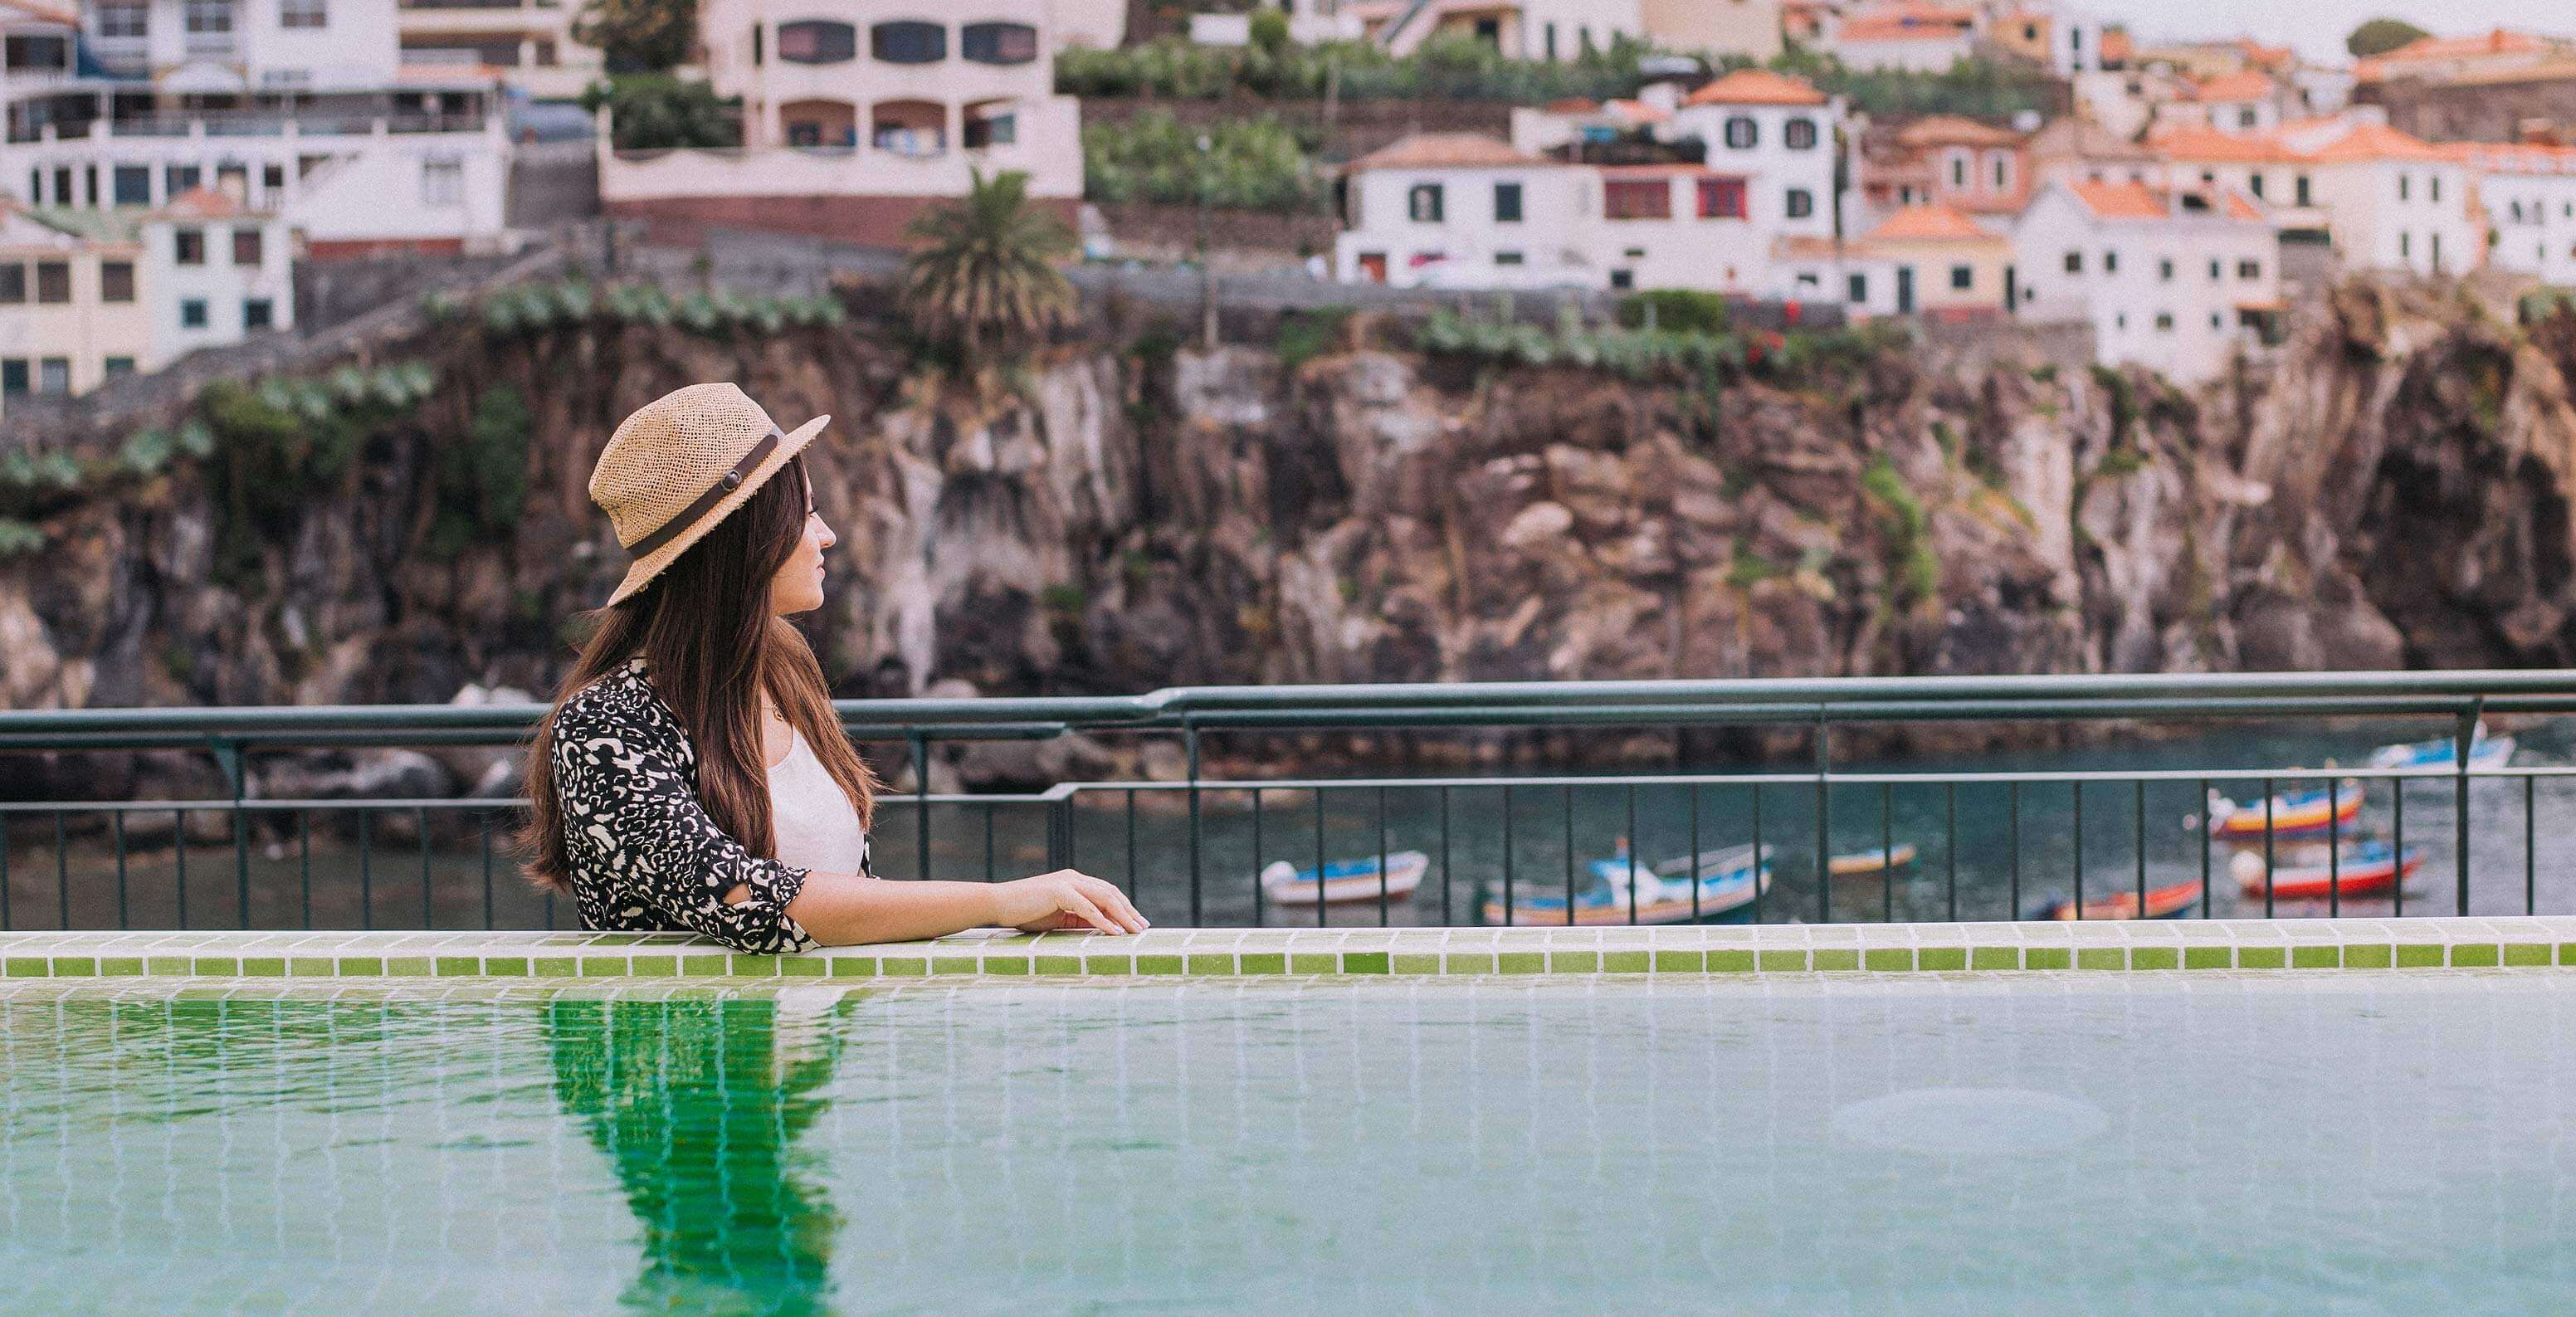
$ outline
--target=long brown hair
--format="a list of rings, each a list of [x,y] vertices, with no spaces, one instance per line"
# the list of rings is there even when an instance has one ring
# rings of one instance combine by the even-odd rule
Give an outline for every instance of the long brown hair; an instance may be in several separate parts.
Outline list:
[[[525,874],[541,885],[567,890],[571,879],[550,760],[558,712],[569,697],[642,653],[651,686],[678,719],[696,751],[696,791],[711,820],[755,856],[774,858],[775,837],[758,714],[758,694],[764,689],[854,803],[863,827],[872,822],[876,778],[839,727],[822,668],[800,629],[770,611],[770,584],[800,542],[812,489],[800,454],[637,594],[606,610],[531,741],[526,779],[531,805],[528,822],[518,835]]]

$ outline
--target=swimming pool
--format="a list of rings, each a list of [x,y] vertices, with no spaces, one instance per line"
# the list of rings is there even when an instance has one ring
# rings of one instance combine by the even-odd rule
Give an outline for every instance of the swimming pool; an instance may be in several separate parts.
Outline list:
[[[2554,969],[2175,970],[2166,972],[1538,975],[790,979],[0,978],[0,1308],[29,1311],[832,1311],[1606,1309],[1925,1312],[2502,1310],[2553,1306],[2575,1282],[2576,978]]]

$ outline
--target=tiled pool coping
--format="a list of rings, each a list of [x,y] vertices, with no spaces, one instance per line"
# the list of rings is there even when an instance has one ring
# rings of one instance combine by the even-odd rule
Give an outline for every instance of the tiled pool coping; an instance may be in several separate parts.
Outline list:
[[[1798,925],[1756,927],[1158,930],[1130,938],[978,930],[932,941],[842,948],[788,956],[741,955],[680,934],[474,933],[61,932],[0,935],[0,978],[340,978],[465,977],[495,979],[700,978],[899,978],[916,977],[1600,974],[1722,974],[2390,969],[2576,966],[2576,916],[2073,923]]]

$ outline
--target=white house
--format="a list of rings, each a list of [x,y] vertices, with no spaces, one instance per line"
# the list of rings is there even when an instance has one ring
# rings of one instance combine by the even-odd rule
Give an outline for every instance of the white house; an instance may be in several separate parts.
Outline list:
[[[1844,108],[1840,101],[1793,77],[1747,68],[1717,78],[1688,97],[1665,130],[1670,139],[1697,138],[1705,145],[1706,168],[1718,174],[1743,179],[1747,192],[1747,219],[1760,236],[1757,250],[1767,252],[1771,239],[1785,235],[1833,236],[1841,197],[1835,186]]]
[[[2514,144],[2458,143],[2443,147],[2465,165],[2475,186],[2489,233],[2487,260],[2495,266],[2535,276],[2548,285],[2576,288],[2576,146],[2535,143]]]
[[[183,195],[168,206],[136,218],[132,229],[142,252],[143,297],[151,322],[152,351],[143,369],[155,369],[195,349],[237,342],[249,334],[292,328],[294,255],[288,224],[276,214],[251,211],[227,195],[202,188]]]
[[[1757,203],[1754,178],[1723,160],[1710,165],[1656,164],[1599,167],[1600,220],[1589,236],[1589,249],[1611,288],[1687,288],[1747,294],[1760,291],[1768,283],[1769,247],[1781,229],[1754,216]]]
[[[1372,282],[1400,286],[1523,288],[1603,285],[1605,272],[1593,262],[1593,237],[1600,215],[1600,180],[1597,171],[1528,154],[1492,138],[1462,133],[1414,134],[1350,163],[1344,231],[1336,238],[1336,277],[1346,282]]]
[[[599,137],[601,196],[609,213],[653,219],[815,232],[860,242],[896,243],[909,219],[937,198],[964,195],[975,172],[1025,172],[1033,196],[1070,215],[1083,190],[1078,101],[1054,92],[1052,8],[1041,0],[996,0],[960,11],[926,10],[914,0],[706,0],[699,28],[709,79],[718,94],[742,98],[741,150],[618,151],[606,124]]]
[[[2316,202],[2325,210],[2335,251],[2347,265],[2431,275],[2462,273],[2480,264],[2487,234],[2473,215],[2467,165],[2452,154],[2376,121],[2348,116],[2284,129],[2281,140],[2308,159]]]
[[[1740,55],[1764,62],[1780,53],[1783,47],[1783,0],[1641,0],[1640,17],[1645,36],[1662,49],[1704,55]]]
[[[1771,294],[1787,301],[1839,301],[1854,318],[1920,314],[1951,321],[1999,317],[2010,312],[2012,246],[2010,240],[1957,208],[1936,203],[1901,206],[1867,232],[1847,242],[1811,237],[1781,238],[1775,246]]]
[[[577,40],[574,27],[584,5],[559,0],[397,0],[399,58],[404,65],[455,73],[466,70],[511,84],[540,99],[569,100],[578,98],[590,83],[606,76],[603,53]]]
[[[140,291],[141,250],[130,235],[118,235],[76,222],[88,216],[74,215],[69,222],[0,198],[0,417],[14,398],[31,394],[72,394],[86,392],[113,376],[143,368],[152,353],[152,327]]]
[[[1467,34],[1489,42],[1508,57],[1533,60],[1564,60],[1607,47],[1619,36],[1638,37],[1645,31],[1641,0],[1347,0],[1342,8],[1360,19],[1369,37],[1396,56],[1410,55],[1435,34]]]
[[[0,89],[7,130],[0,144],[0,188],[33,205],[87,209],[164,206],[200,186],[216,189],[253,208],[275,211],[308,238],[308,254],[324,258],[395,247],[437,250],[496,250],[505,245],[504,206],[509,149],[490,79],[477,71],[405,69],[399,60],[392,0],[87,0],[78,16],[83,71],[71,78],[10,78]]]
[[[2017,312],[2028,319],[2086,319],[2096,330],[2098,355],[2105,363],[2137,363],[2188,383],[2219,375],[2240,348],[2280,315],[2277,232],[2259,207],[2239,193],[2160,188],[2134,183],[2051,182],[2045,186],[2013,230]]]
[[[2157,119],[2160,124],[2179,120],[2225,133],[2261,133],[2281,126],[2283,103],[2289,92],[2265,73],[2250,68],[2200,81],[2192,87],[2188,98],[2172,100],[2158,107]]]
[[[1922,72],[1943,72],[1974,53],[1977,36],[1976,16],[1974,10],[1908,3],[1880,7],[1845,15],[1823,46],[1850,68],[1863,71],[1900,70]]]

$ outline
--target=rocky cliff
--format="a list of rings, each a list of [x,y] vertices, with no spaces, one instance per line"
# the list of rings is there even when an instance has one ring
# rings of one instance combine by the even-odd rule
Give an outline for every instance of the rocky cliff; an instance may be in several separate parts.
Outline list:
[[[600,315],[459,318],[419,337],[394,373],[419,386],[370,389],[367,371],[220,391],[144,434],[66,428],[18,438],[1,477],[0,706],[447,701],[467,689],[549,690],[567,658],[578,613],[603,598],[623,558],[583,491],[595,453],[618,417],[667,389],[699,379],[738,379],[785,423],[834,414],[812,462],[847,565],[810,629],[844,693],[1134,691],[1172,683],[2233,669],[2560,664],[2576,653],[2569,502],[2576,464],[2576,314],[2522,328],[2453,287],[2354,283],[2302,312],[2275,361],[2191,395],[2148,375],[2053,364],[2009,346],[1900,345],[1800,371],[1748,372],[1714,388],[1652,387],[1597,370],[1387,349],[1367,324],[1340,324],[1293,363],[1268,346],[1179,351],[1166,333],[1119,328],[1051,352],[1000,388],[971,394],[919,368],[896,328],[860,315],[710,328]]]

